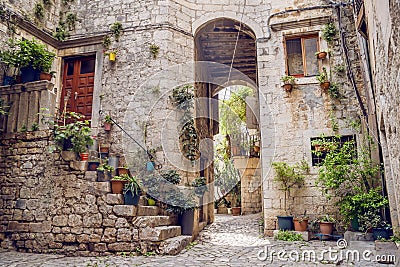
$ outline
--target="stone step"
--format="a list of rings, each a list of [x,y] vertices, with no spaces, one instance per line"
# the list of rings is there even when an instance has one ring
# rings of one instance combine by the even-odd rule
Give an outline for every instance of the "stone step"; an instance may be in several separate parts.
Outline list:
[[[181,227],[179,226],[160,226],[158,227],[153,227],[155,228],[148,227],[139,229],[139,236],[140,240],[157,242],[158,241],[162,241],[173,237],[180,236],[181,234]]]
[[[137,216],[155,216],[159,215],[160,211],[158,206],[140,206],[139,204],[137,212]]]
[[[140,196],[139,205],[140,206],[147,206],[148,205],[147,200],[148,199],[144,196]]]
[[[175,237],[169,238],[161,242],[160,247],[160,254],[172,255],[176,255],[179,253],[189,245],[192,240],[192,236],[177,236]]]
[[[133,226],[137,228],[152,227],[152,228],[160,226],[167,226],[171,225],[175,223],[174,219],[169,216],[139,216],[134,218],[133,218],[132,222]]]

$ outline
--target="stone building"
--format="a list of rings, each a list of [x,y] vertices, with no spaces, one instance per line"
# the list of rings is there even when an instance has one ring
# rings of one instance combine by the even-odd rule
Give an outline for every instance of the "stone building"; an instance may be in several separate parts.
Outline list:
[[[318,170],[311,152],[311,140],[323,134],[330,136],[340,134],[361,142],[365,132],[352,129],[348,121],[364,120],[367,108],[371,119],[377,118],[376,128],[381,139],[393,223],[398,225],[398,166],[396,142],[396,75],[394,70],[390,79],[381,72],[396,65],[382,60],[393,57],[376,56],[372,70],[373,88],[364,71],[366,50],[357,31],[352,1],[336,2],[325,0],[314,1],[232,0],[174,0],[112,1],[54,0],[38,16],[37,5],[43,1],[25,0],[17,1],[3,0],[1,4],[0,42],[4,44],[9,37],[37,38],[58,55],[52,67],[57,73],[51,82],[39,82],[2,88],[0,96],[11,104],[9,119],[2,121],[1,194],[0,240],[3,247],[12,246],[30,251],[91,254],[139,249],[175,253],[191,239],[180,235],[180,227],[176,225],[176,218],[159,209],[150,208],[143,204],[137,208],[122,205],[122,198],[109,193],[109,184],[96,182],[92,173],[81,171],[75,163],[45,149],[51,144],[50,134],[35,115],[42,106],[54,111],[67,108],[82,113],[91,120],[92,133],[100,142],[110,144],[111,153],[121,157],[132,169],[141,164],[138,148],[120,128],[114,127],[110,134],[102,128],[105,115],[109,115],[143,146],[156,149],[157,158],[164,168],[178,169],[184,178],[182,184],[189,183],[197,176],[204,175],[209,183],[213,182],[213,166],[212,139],[217,130],[216,96],[220,90],[230,85],[246,84],[257,93],[253,108],[261,137],[261,155],[257,168],[261,169],[261,184],[265,233],[270,235],[276,227],[276,216],[284,213],[283,193],[275,182],[271,164],[275,161],[293,163],[305,160],[311,168],[304,187],[296,191],[289,199],[290,214],[302,214],[306,211],[311,218],[338,213],[333,200],[328,201],[315,184]],[[173,87],[195,82],[197,128],[199,133],[201,157],[192,164],[179,151],[178,137],[179,114],[168,100]],[[320,88],[315,75],[324,68],[338,86],[341,98],[336,98]],[[398,39],[389,39],[389,27],[380,29],[385,38],[370,44],[370,50],[390,54]],[[212,198],[196,214],[195,235],[204,225],[214,221]],[[295,88],[290,92],[282,90],[280,78],[286,74],[294,74],[297,79]],[[322,38],[322,30],[329,21],[340,30],[330,43]],[[372,20],[383,11],[366,4],[365,18]],[[29,130],[35,121],[39,122],[41,131],[21,134],[15,133],[25,125]],[[331,54],[325,59],[316,59],[314,53],[328,48]],[[110,30],[117,21],[123,27],[118,38]],[[105,52],[117,50],[117,61],[111,62]],[[112,36],[109,49],[104,49],[105,36]],[[346,66],[345,71],[336,71],[338,66]]]

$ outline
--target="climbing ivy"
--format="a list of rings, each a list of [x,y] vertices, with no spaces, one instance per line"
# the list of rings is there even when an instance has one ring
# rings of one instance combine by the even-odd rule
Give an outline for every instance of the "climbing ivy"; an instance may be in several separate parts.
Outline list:
[[[335,24],[333,22],[329,22],[323,27],[322,32],[322,38],[328,42],[329,43],[331,43],[334,39],[334,38],[337,34],[337,30]]]
[[[179,109],[183,111],[183,114],[180,120],[180,125],[181,129],[179,137],[181,145],[181,148],[186,158],[192,161],[198,157],[198,143],[199,143],[197,131],[195,127],[194,119],[192,113],[194,95],[193,90],[193,86],[189,85],[185,85],[180,87],[176,87],[173,91],[170,97],[172,103]]]

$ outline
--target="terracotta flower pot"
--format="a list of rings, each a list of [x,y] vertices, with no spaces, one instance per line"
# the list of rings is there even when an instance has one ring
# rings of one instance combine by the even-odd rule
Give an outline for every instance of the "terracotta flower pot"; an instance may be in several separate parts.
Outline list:
[[[127,181],[119,180],[111,180],[111,185],[112,193],[115,194],[122,194],[123,192],[124,185],[128,182]]]
[[[232,207],[232,214],[233,216],[237,216],[241,215],[241,207]]]
[[[89,153],[87,152],[83,152],[85,153],[80,153],[81,162],[82,161],[87,161],[89,156]]]
[[[104,122],[103,127],[104,125],[104,130],[107,131],[111,131],[112,124],[107,122]]]
[[[327,82],[321,83],[320,86],[324,91],[328,90],[330,86],[330,82],[328,80]]]
[[[49,73],[42,72],[41,74],[40,72],[40,80],[44,80],[51,81],[52,75]]]
[[[320,52],[317,54],[317,58],[320,59],[325,59],[327,56],[327,52],[323,51],[324,52]]]
[[[327,235],[331,235],[333,231],[333,229],[334,223],[332,222],[319,222],[320,228],[320,232],[323,234]]]
[[[308,222],[308,218],[302,219],[298,218],[294,218],[293,221],[294,221],[294,225],[295,231],[298,231],[303,232],[307,231]]]
[[[293,85],[291,84],[285,84],[282,86],[286,92],[291,92],[291,91],[293,87]]]
[[[123,167],[119,167],[117,168],[118,176],[121,176],[123,174],[127,174],[129,173],[129,169]]]

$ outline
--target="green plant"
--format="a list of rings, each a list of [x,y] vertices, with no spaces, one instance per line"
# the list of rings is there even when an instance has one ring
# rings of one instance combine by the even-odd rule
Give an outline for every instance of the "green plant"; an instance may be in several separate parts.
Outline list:
[[[153,59],[156,59],[159,53],[160,48],[159,46],[155,44],[151,44],[149,48],[152,55],[153,55]]]
[[[130,176],[126,174],[120,175],[124,177],[128,176],[127,177],[127,179],[128,183],[126,185],[125,183],[124,192],[125,193],[129,191],[132,192],[133,195],[139,195],[140,190],[141,186],[142,186],[140,182],[137,178],[136,176]]]
[[[294,242],[295,241],[303,241],[303,238],[301,234],[293,231],[285,231],[279,230],[275,237],[277,240],[286,241]]]
[[[197,208],[197,204],[194,200],[192,195],[183,193],[178,189],[174,187],[175,188],[169,188],[165,195],[166,195],[167,208],[165,209],[169,212],[171,212],[177,214],[182,214],[186,211],[193,210]]]
[[[183,111],[183,114],[180,120],[181,130],[179,138],[181,147],[185,157],[193,162],[197,158],[199,154],[198,145],[199,141],[198,138],[197,129],[196,131],[194,120],[191,109],[192,109],[194,104],[193,98],[194,100],[193,85],[186,85],[174,88],[171,96],[170,97],[171,102],[179,109]]]
[[[68,13],[66,17],[65,22],[68,27],[69,30],[71,31],[75,29],[75,25],[78,20],[79,22],[79,20],[77,16],[77,14],[73,13]]]
[[[328,92],[331,98],[333,98],[338,99],[340,96],[339,89],[339,85],[336,83],[330,83],[330,88],[329,86]]]
[[[113,23],[110,27],[110,29],[113,34],[116,41],[119,42],[119,39],[123,31],[123,28],[121,23],[120,22],[117,22]]]
[[[195,178],[191,184],[192,187],[194,187],[194,192],[199,196],[205,195],[203,194],[208,191],[207,186],[207,181],[205,177],[197,177],[196,180]]]
[[[60,19],[58,25],[53,33],[53,37],[59,41],[65,41],[69,36],[69,32],[66,27],[66,23]]]
[[[157,150],[154,148],[151,148],[147,149],[147,155],[149,159],[149,161],[153,162],[156,161],[156,157],[157,159],[156,154]]]
[[[43,72],[48,72],[52,66],[55,56],[55,54],[47,50],[46,46],[37,42],[35,39],[31,40],[23,39],[24,40],[14,39],[9,39],[8,43],[9,49],[4,51],[0,51],[0,56],[5,64],[18,68],[27,67],[31,67],[39,70]]]
[[[274,169],[276,174],[274,180],[275,181],[281,183],[281,190],[283,190],[285,194],[284,199],[284,208],[287,213],[287,199],[290,194],[290,190],[295,186],[301,187],[304,183],[305,176],[304,175],[309,172],[309,165],[304,161],[299,162],[301,163],[296,163],[293,167],[284,162],[272,162],[272,166]]]
[[[87,146],[93,144],[93,140],[91,136],[91,129],[89,126],[89,121],[87,120],[82,121],[83,115],[73,112],[67,112],[64,119],[72,122],[62,125],[54,125],[54,140],[60,149],[65,148],[66,143],[70,143],[74,152],[81,153],[85,151]]]
[[[322,38],[328,42],[329,43],[331,43],[334,39],[334,38],[337,34],[337,30],[335,24],[332,22],[328,22],[322,29]]]
[[[31,131],[35,131],[39,130],[39,124],[36,122],[34,122],[31,126]]]
[[[106,35],[103,40],[102,44],[105,49],[109,49],[109,48],[111,45],[111,40],[110,36]]]
[[[329,119],[331,126],[332,130],[335,132],[337,132],[339,129],[339,124],[335,115],[335,114],[334,110],[331,110],[329,114]]]
[[[336,221],[336,219],[328,215],[325,215],[318,220],[321,222],[330,222],[335,223]]]
[[[26,132],[27,132],[27,127],[25,124],[23,125],[22,126],[19,130],[19,132],[23,133]]]
[[[111,123],[112,124],[113,123],[112,119],[110,115],[106,115],[104,121],[107,123]]]
[[[181,182],[181,178],[177,171],[173,170],[162,170],[161,172],[160,170],[161,177],[167,181],[172,184],[177,185]]]
[[[121,174],[123,175],[117,176],[117,175],[112,178],[112,180],[119,181],[129,181],[131,178],[132,177],[127,174]]]
[[[319,82],[321,84],[329,81],[328,75],[327,72],[326,67],[323,67],[322,70],[322,72],[318,72],[316,76],[316,78]]]
[[[281,81],[286,84],[291,84],[293,85],[295,83],[295,79],[297,79],[293,76],[288,75],[290,76],[288,76],[286,75],[281,77]]]
[[[4,99],[0,98],[0,117],[8,114],[8,113],[10,106],[7,106],[5,103]]]
[[[338,74],[342,74],[344,73],[346,69],[345,65],[341,64],[342,65],[338,65],[334,66],[334,72]]]
[[[114,171],[114,167],[111,166],[105,163],[102,164],[101,163],[97,169],[97,171],[105,171],[112,172]]]
[[[34,14],[37,19],[41,21],[42,21],[44,17],[44,13],[45,11],[43,5],[40,3],[36,3],[34,7]]]

